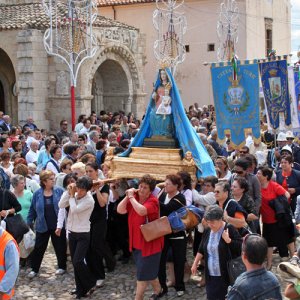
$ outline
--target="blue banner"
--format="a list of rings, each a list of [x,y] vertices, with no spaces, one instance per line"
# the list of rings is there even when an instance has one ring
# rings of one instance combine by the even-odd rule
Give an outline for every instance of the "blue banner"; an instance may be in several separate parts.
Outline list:
[[[281,112],[284,116],[284,121],[287,126],[291,125],[291,114],[289,94],[288,87],[287,64],[287,60],[282,60],[278,61],[265,62],[260,64],[260,68],[261,78],[263,89],[266,105],[266,109],[269,116],[270,124],[276,130],[279,126],[279,116]]]
[[[245,129],[252,129],[252,135],[254,140],[259,140],[260,136],[259,102],[259,79],[258,66],[257,64],[247,65],[238,65],[237,74],[238,74],[237,79],[233,81],[233,68],[230,66],[216,67],[212,66],[211,72],[216,115],[218,135],[219,139],[224,140],[226,132],[230,131],[231,135],[231,141],[237,148],[245,144]]]
[[[300,88],[299,73],[300,72],[296,71],[294,73],[295,90],[295,92],[297,104],[298,118],[300,124]]]

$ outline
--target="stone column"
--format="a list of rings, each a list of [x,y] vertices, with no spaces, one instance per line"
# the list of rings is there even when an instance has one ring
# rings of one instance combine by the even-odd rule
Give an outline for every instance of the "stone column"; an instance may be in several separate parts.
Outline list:
[[[33,116],[36,124],[40,128],[44,128],[49,129],[49,114],[47,110],[48,90],[48,61],[46,52],[43,45],[43,34],[41,31],[34,29],[23,30],[18,33],[17,40],[18,44],[17,59],[17,67],[19,75],[18,81],[19,93],[18,99],[19,103],[19,120],[21,124],[24,124],[28,116]]]
[[[132,105],[133,99],[130,95],[127,100],[125,100],[124,106],[126,115],[131,112],[132,112]]]
[[[133,95],[134,102],[133,100],[132,107],[132,111],[137,118],[140,119],[141,119],[145,112],[148,103],[146,100],[146,98],[147,94],[139,90]]]

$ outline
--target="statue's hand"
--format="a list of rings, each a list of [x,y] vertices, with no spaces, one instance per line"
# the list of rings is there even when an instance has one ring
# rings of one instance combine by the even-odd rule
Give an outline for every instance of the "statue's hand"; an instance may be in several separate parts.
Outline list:
[[[155,92],[153,92],[152,97],[153,100],[155,100],[157,96],[157,93]]]

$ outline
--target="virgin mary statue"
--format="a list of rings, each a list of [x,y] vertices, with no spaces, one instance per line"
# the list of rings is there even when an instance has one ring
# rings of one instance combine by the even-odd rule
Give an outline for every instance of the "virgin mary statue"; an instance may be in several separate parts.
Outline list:
[[[178,140],[180,147],[183,151],[183,153],[190,151],[197,166],[197,178],[216,175],[214,165],[207,151],[190,122],[186,115],[176,83],[169,69],[166,68],[159,70],[156,83],[154,87],[154,92],[151,96],[150,102],[147,108],[143,122],[139,131],[125,152],[122,153],[118,156],[125,157],[130,155],[131,151],[131,147],[142,147],[145,138],[150,138],[153,136],[163,136],[172,137]],[[161,114],[159,109],[160,105],[170,105],[171,107],[165,107],[168,113]]]

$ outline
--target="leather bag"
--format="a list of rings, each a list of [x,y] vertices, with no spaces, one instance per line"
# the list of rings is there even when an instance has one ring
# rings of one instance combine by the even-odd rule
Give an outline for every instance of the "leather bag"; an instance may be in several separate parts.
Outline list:
[[[190,230],[195,228],[199,223],[199,219],[198,218],[192,211],[188,209],[188,207],[182,204],[178,199],[174,198],[175,202],[176,201],[184,207],[186,211],[186,213],[185,215],[181,217],[181,219],[184,225],[186,230]]]
[[[172,233],[172,231],[168,218],[164,216],[151,222],[147,222],[147,223],[140,226],[142,234],[145,240],[148,242],[152,241],[168,234]],[[148,221],[148,219],[146,216],[146,221]]]

